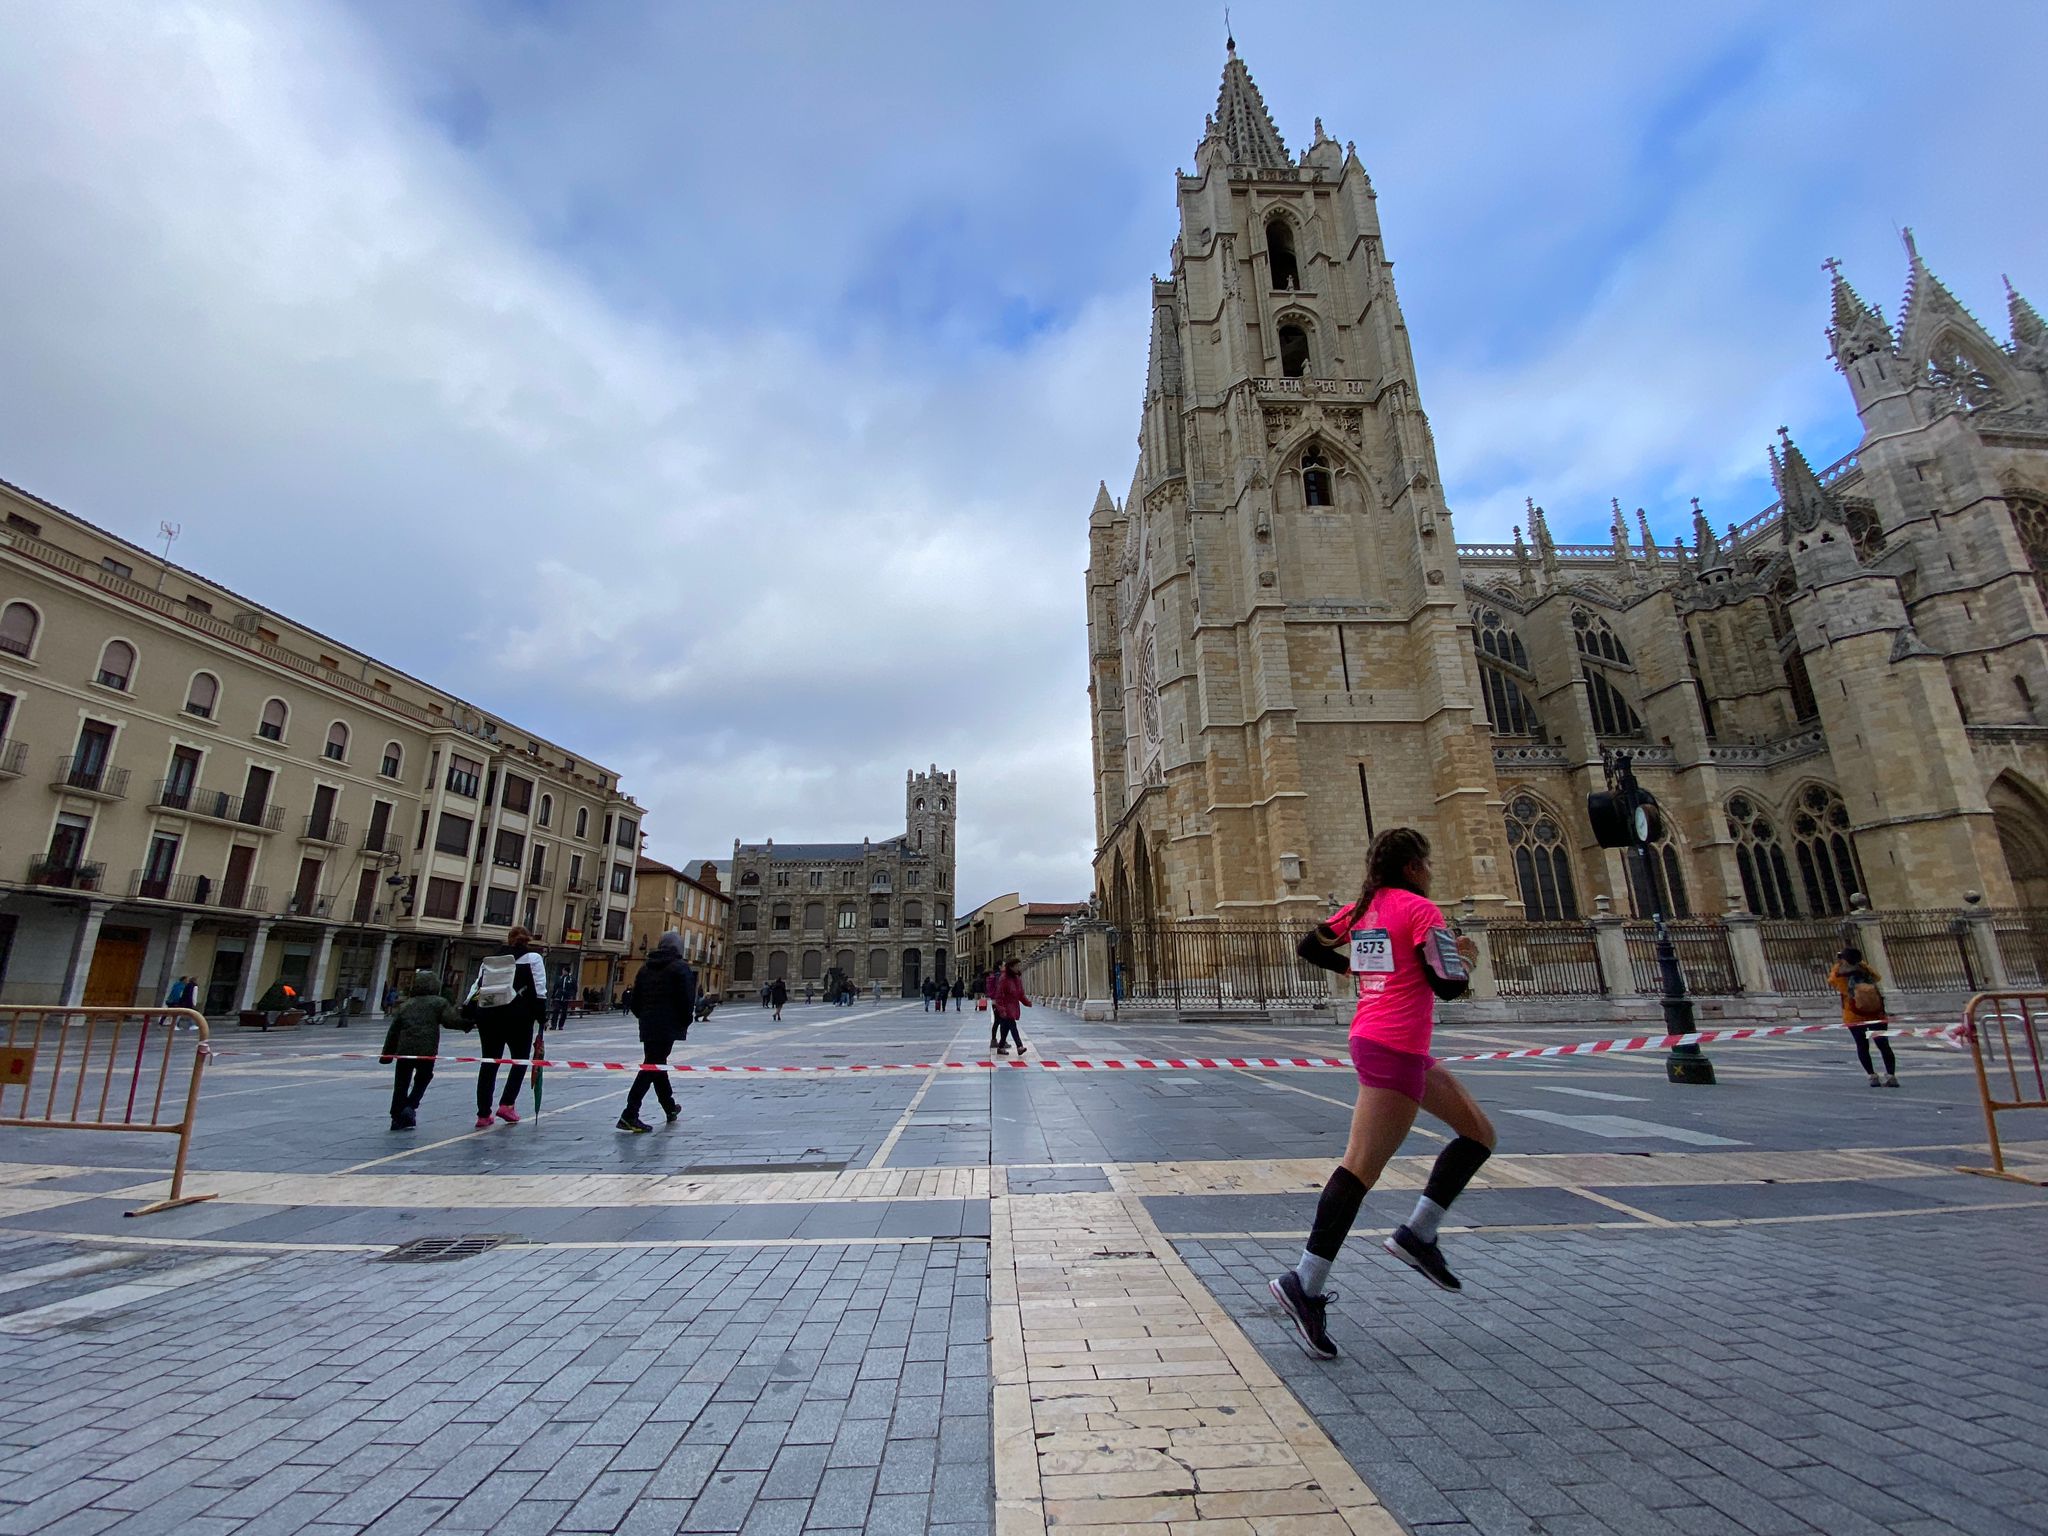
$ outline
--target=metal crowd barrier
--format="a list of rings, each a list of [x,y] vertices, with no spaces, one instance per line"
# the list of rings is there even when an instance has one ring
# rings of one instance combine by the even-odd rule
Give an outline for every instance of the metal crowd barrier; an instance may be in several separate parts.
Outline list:
[[[2045,1181],[2007,1170],[1996,1117],[2006,1111],[2048,1109],[2048,1065],[2044,1065],[2043,1029],[2048,1029],[2048,991],[1983,992],[1971,998],[1964,1014],[1965,1033],[1972,1052],[1986,1122],[1992,1166],[1988,1168],[1965,1167],[1962,1171],[2032,1184]]]
[[[17,1007],[0,1007],[0,1126],[56,1130],[142,1132],[176,1136],[176,1153],[167,1197],[126,1213],[137,1217],[214,1198],[211,1194],[187,1195],[183,1187],[208,1047],[207,1021],[192,1009]]]

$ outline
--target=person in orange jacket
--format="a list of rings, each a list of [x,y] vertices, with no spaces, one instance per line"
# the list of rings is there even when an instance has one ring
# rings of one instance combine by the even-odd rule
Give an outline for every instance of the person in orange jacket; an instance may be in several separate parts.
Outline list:
[[[1868,965],[1858,947],[1842,948],[1826,980],[1841,996],[1843,1022],[1849,1026],[1862,1069],[1867,1073],[1870,1087],[1899,1087],[1894,1053],[1884,1026],[1887,1022],[1877,971]],[[1873,1066],[1869,1038],[1872,1027],[1878,1027],[1877,1045],[1885,1070],[1881,1080]],[[1858,991],[1862,991],[1863,1007],[1859,1007]],[[1865,1011],[1874,1000],[1875,1011]]]

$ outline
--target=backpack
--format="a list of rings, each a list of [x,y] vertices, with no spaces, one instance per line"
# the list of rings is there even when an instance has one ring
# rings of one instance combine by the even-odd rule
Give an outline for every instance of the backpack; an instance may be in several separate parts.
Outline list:
[[[512,954],[486,957],[481,963],[476,983],[470,998],[480,1007],[493,1009],[508,1006],[515,998],[518,961]]]
[[[1869,972],[1859,970],[1851,974],[1848,996],[1852,1009],[1865,1018],[1883,1017],[1885,1011],[1885,1000],[1882,992]]]

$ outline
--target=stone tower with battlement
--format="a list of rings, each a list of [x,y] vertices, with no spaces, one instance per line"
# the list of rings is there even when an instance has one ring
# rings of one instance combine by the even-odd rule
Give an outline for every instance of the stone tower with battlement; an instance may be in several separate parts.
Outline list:
[[[1398,823],[1422,827],[1434,841],[1440,882],[1491,911],[1510,898],[1488,728],[1433,443],[1371,183],[1355,152],[1315,128],[1309,148],[1291,156],[1234,44],[1191,173],[1177,177],[1180,225],[1167,278],[1152,281],[1153,316],[1135,475],[1121,504],[1103,486],[1091,512],[1087,592],[1098,851],[1095,882],[1110,911],[1126,924],[1162,918],[1295,919],[1359,884],[1370,834]]]

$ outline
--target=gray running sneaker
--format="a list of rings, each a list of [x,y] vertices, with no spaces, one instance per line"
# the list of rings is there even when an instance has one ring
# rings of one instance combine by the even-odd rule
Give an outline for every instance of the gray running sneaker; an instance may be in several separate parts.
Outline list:
[[[1327,1305],[1336,1293],[1328,1292],[1318,1298],[1307,1295],[1297,1275],[1291,1270],[1269,1281],[1269,1291],[1284,1309],[1295,1326],[1301,1346],[1312,1358],[1327,1360],[1336,1358],[1339,1352],[1328,1336],[1325,1324]]]
[[[1449,1269],[1436,1242],[1421,1240],[1403,1223],[1382,1244],[1388,1252],[1422,1274],[1441,1289],[1452,1292],[1462,1291],[1462,1284]]]

